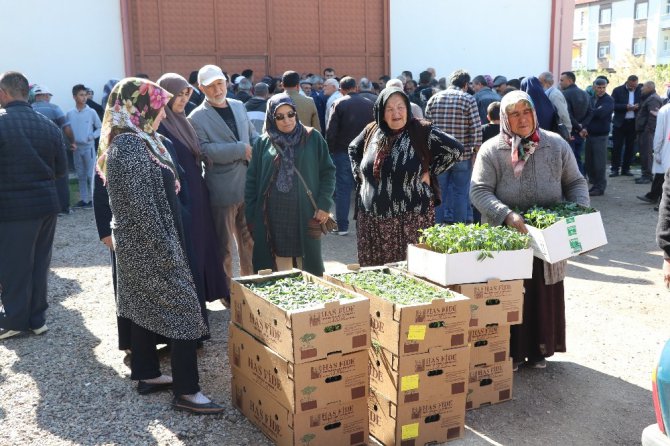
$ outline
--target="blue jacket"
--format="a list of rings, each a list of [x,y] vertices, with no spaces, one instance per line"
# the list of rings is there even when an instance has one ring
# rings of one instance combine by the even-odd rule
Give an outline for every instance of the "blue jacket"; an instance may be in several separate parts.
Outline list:
[[[65,145],[61,130],[48,118],[33,110],[26,101],[14,101],[7,104],[4,109],[0,109],[0,221],[10,221],[34,219],[57,213],[60,209],[55,180],[65,175],[67,166]]]
[[[609,135],[610,129],[611,116],[614,109],[614,102],[612,98],[609,94],[605,93],[601,98],[595,97],[591,98],[591,106],[592,112],[589,120],[584,122],[583,125],[587,130],[589,136],[605,136]]]
[[[611,96],[614,102],[614,115],[612,119],[612,123],[614,127],[620,127],[624,123],[627,106],[629,102],[629,92],[625,84],[614,88]],[[634,103],[640,105],[641,85],[638,85],[634,92]],[[637,110],[633,113],[637,116]]]

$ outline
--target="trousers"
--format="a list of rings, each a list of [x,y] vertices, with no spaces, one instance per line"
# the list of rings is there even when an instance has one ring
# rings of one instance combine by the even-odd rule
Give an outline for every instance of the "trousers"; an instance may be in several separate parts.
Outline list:
[[[220,252],[223,260],[223,265],[227,278],[229,288],[230,286],[230,279],[234,276],[232,266],[232,261],[233,243],[237,243],[237,248],[240,264],[240,272],[242,276],[254,274],[252,261],[253,243],[253,239],[248,229],[245,216],[245,206],[244,201],[233,205],[224,207],[212,206],[212,212],[218,238]]]
[[[79,146],[73,154],[74,164],[78,179],[80,196],[80,200],[86,203],[92,201],[93,179],[95,160],[94,145],[88,146]]]

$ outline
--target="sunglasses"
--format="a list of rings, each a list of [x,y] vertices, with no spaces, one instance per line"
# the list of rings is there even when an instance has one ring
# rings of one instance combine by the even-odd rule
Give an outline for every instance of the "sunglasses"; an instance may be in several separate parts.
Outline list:
[[[282,121],[286,118],[293,119],[291,118],[295,118],[297,113],[294,111],[290,111],[285,115],[280,113],[275,115],[275,119],[278,121]]]

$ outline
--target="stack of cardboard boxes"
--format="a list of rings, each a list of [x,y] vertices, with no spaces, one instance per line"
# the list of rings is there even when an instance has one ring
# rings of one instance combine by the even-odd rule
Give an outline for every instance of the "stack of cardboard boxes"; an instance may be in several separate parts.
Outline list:
[[[329,302],[302,310],[286,311],[253,292],[246,284],[277,279],[293,275],[327,288],[335,287],[305,272],[294,271],[263,276],[252,276],[232,281],[231,299],[232,319],[229,328],[229,357],[232,373],[232,403],[254,424],[277,445],[366,445],[369,437],[367,404],[369,394],[368,361],[368,348],[370,341],[369,300],[361,296]]]
[[[469,366],[468,327],[470,316],[470,300],[456,293],[449,299],[436,299],[426,304],[400,305],[340,281],[337,276],[326,276],[325,279],[352,289],[370,299],[370,320],[372,331],[372,345],[369,351],[370,390],[369,409],[371,435],[385,445],[421,445],[432,442],[439,443],[458,438],[464,435],[465,406]],[[386,268],[363,268],[362,270],[377,269],[389,274],[406,274],[402,271]],[[417,278],[411,277],[431,287],[441,288]]]
[[[511,399],[513,383],[512,360],[509,356],[510,325],[522,323],[524,289],[522,280],[532,276],[533,253],[531,249],[497,252],[491,257],[483,258],[481,251],[453,254],[441,254],[431,251],[420,245],[410,245],[408,249],[408,258],[407,267],[410,272],[465,295],[471,299],[471,318],[469,324],[469,343],[470,347],[469,380],[466,403],[466,409],[475,409],[483,405],[497,403]]]

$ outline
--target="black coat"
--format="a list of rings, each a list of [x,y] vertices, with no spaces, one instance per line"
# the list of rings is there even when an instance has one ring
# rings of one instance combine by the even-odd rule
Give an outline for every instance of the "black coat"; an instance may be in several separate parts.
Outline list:
[[[330,153],[348,153],[348,146],[361,132],[365,126],[374,120],[373,111],[374,103],[368,99],[357,93],[351,93],[335,101],[331,113],[326,132],[326,138]]]
[[[629,92],[624,83],[624,85],[617,86],[612,92],[612,98],[614,101],[614,116],[612,120],[613,127],[619,127],[623,125],[625,119],[625,115],[627,111],[627,106],[629,102]],[[634,93],[634,103],[640,105],[641,85],[638,84]],[[637,111],[635,111],[635,116],[637,116]]]
[[[28,220],[58,213],[61,208],[58,197],[55,179],[65,176],[67,169],[66,148],[61,130],[48,118],[32,109],[28,103],[23,101],[14,101],[7,104],[4,109],[0,109],[0,221]]]

